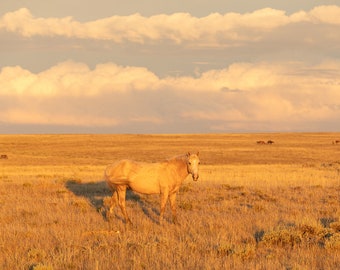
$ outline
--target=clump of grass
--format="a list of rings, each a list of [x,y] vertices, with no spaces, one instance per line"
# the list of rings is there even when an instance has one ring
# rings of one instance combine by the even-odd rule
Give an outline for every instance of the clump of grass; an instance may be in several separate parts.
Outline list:
[[[319,226],[316,226],[305,224],[301,225],[300,225],[297,229],[299,233],[300,233],[303,240],[306,245],[318,245],[322,247],[325,245],[325,240],[330,237],[330,232],[329,230]]]
[[[336,232],[340,232],[340,222],[332,222],[334,223],[330,223],[330,225],[329,225],[331,229],[335,231]]]
[[[335,233],[337,234],[332,234],[327,240],[326,238],[325,244],[325,248],[329,250],[338,250],[336,251],[340,250],[340,233]]]
[[[265,233],[262,239],[262,243],[267,246],[291,247],[301,244],[302,240],[302,239],[300,234],[293,230],[285,229],[281,229],[279,230],[275,230],[268,232]]]
[[[335,230],[332,228],[330,229],[317,226],[310,224],[303,224],[299,226],[292,226],[289,228],[278,228],[278,229],[266,232],[262,231],[258,231],[255,235],[256,242],[261,243],[267,247],[271,246],[286,247],[294,247],[298,246],[303,247],[317,247],[336,250],[340,248],[340,233],[336,232],[337,226],[335,226]]]

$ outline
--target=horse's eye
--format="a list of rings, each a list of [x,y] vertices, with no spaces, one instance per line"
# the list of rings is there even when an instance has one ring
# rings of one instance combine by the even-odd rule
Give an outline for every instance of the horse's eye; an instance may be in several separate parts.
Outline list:
[[[191,165],[191,162],[189,162],[189,165]]]

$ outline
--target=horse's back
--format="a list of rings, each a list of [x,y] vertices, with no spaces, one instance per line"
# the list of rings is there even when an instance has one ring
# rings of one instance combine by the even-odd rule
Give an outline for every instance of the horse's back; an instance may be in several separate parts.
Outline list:
[[[129,160],[122,160],[118,162],[108,166],[105,171],[105,178],[109,185],[127,185],[133,190],[142,193],[149,194],[160,193],[160,185],[159,180],[160,173],[163,163],[151,163],[137,162]]]

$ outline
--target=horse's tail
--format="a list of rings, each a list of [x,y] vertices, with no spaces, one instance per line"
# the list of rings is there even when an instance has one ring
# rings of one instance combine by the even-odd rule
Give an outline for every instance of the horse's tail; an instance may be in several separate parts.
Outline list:
[[[112,171],[112,165],[109,165],[105,168],[104,173],[104,179],[110,189],[114,192],[116,190],[115,186],[116,185],[112,183],[110,175],[111,175]]]
[[[110,188],[111,189],[112,189],[112,185],[110,185],[109,176],[109,171],[110,171],[109,169],[110,165],[105,168],[103,178],[105,179],[103,179],[107,184]]]

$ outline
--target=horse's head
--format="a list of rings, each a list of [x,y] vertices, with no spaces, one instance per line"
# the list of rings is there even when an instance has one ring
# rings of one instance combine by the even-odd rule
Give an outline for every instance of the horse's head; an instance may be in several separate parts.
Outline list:
[[[190,154],[188,151],[187,156],[187,169],[189,174],[191,174],[194,181],[197,181],[199,177],[199,166],[200,162],[199,157],[199,152],[196,154]]]

